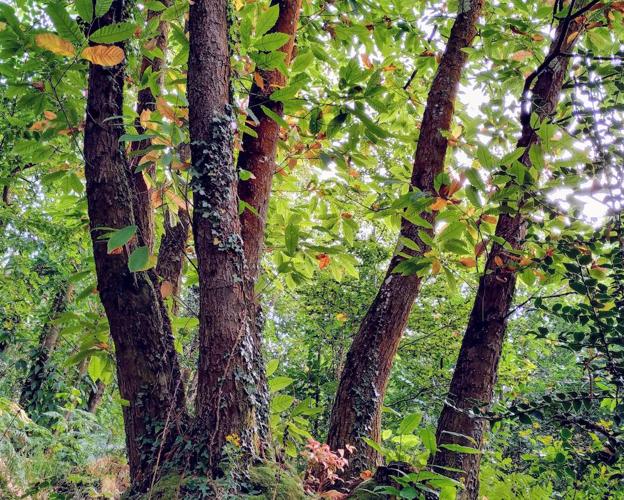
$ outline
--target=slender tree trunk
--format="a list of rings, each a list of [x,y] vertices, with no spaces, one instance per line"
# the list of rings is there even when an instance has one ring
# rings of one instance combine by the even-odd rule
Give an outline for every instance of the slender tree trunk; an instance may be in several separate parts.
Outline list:
[[[417,234],[420,228],[404,218],[395,257],[391,260],[384,282],[363,320],[347,356],[330,419],[328,443],[332,449],[344,449],[346,445],[356,445],[356,451],[349,456],[349,466],[343,475],[347,477],[378,463],[380,458],[376,452],[361,441],[362,436],[379,441],[381,426],[381,410],[392,363],[413,303],[419,293],[421,278],[416,275],[404,276],[393,273],[394,268],[405,259],[397,253],[402,252],[414,257],[422,257],[429,249]],[[454,111],[454,105],[462,73],[467,57],[463,49],[470,46],[476,34],[476,24],[483,6],[483,0],[473,0],[468,7],[459,12],[452,29],[446,49],[431,87],[423,117],[413,169],[411,183],[414,190],[423,192],[431,196],[437,196],[434,184],[435,176],[443,170],[448,143],[442,132],[449,131]],[[415,251],[403,246],[401,242],[405,238],[414,241],[420,249]],[[434,213],[430,211],[419,214],[429,223],[433,223]],[[468,2],[459,2],[463,7]]]
[[[254,366],[254,333],[248,313],[248,304],[252,297],[247,296],[245,284],[247,275],[238,210],[237,173],[233,157],[233,133],[236,121],[233,113],[230,75],[229,4],[228,0],[196,0],[190,7],[189,24],[190,44],[188,74],[188,98],[192,165],[191,170],[194,201],[193,228],[198,264],[200,287],[200,310],[197,409],[200,438],[208,448],[210,467],[216,471],[227,435],[237,435],[246,454],[251,457],[263,454],[263,441],[266,435],[260,431],[267,426],[258,420],[268,401],[256,390],[263,377]]]
[[[284,87],[287,83],[286,76],[278,70],[259,70],[251,86],[248,106],[260,122],[254,126],[257,138],[245,133],[238,159],[237,168],[249,171],[254,175],[251,179],[238,184],[239,199],[253,209],[246,208],[241,215],[241,230],[247,267],[246,296],[251,298],[248,303],[251,333],[250,337],[253,353],[252,363],[258,378],[257,391],[261,400],[268,400],[268,388],[265,375],[262,351],[262,333],[263,321],[261,308],[258,298],[255,294],[255,285],[259,275],[265,235],[267,213],[275,167],[276,152],[279,139],[280,125],[264,113],[262,105],[279,116],[283,116],[283,103],[269,99],[274,90]],[[284,33],[290,36],[289,40],[280,50],[286,54],[285,63],[289,65],[293,55],[297,30],[301,8],[301,0],[272,0],[272,5],[279,5],[279,14],[276,24],[270,31]],[[262,405],[259,409],[258,421],[262,429],[262,433],[268,441],[268,406]]]
[[[156,277],[152,271],[133,273],[128,270],[128,257],[137,244],[129,241],[121,253],[107,254],[106,240],[100,239],[104,228],[118,229],[137,223],[133,212],[132,187],[128,163],[119,140],[124,131],[120,116],[123,112],[124,63],[111,68],[90,64],[84,146],[88,207],[99,293],[105,309],[116,351],[118,380],[121,397],[129,402],[123,409],[130,471],[134,491],[144,491],[154,478],[156,461],[162,462],[167,455],[177,434],[178,426],[184,418],[183,390],[169,322],[159,291],[155,287]],[[123,20],[125,6],[123,0],[115,0],[106,14],[95,21],[95,29]]]
[[[23,386],[20,398],[20,404],[26,411],[30,412],[35,409],[38,403],[39,393],[49,373],[49,363],[50,357],[56,347],[61,329],[61,325],[56,322],[60,314],[65,311],[73,293],[73,286],[64,282],[60,286],[55,295],[49,310],[48,317],[43,327],[40,337],[39,346],[28,375]]]
[[[481,278],[450,386],[449,393],[438,423],[437,434],[438,445],[454,443],[481,449],[488,422],[478,416],[478,411],[487,409],[492,400],[507,321],[515,290],[517,265],[511,253],[498,243],[494,243],[487,260],[484,274]],[[567,71],[569,58],[558,54],[569,52],[583,29],[582,19],[577,19],[561,23],[546,62],[531,78],[538,77],[531,91],[531,100],[521,114],[522,134],[516,147],[525,148],[520,161],[530,167],[529,148],[538,141],[538,137],[531,125],[531,114],[537,115],[542,122],[549,119],[556,108]],[[442,472],[464,482],[466,487],[463,497],[471,499],[478,498],[480,454],[463,454],[440,448],[433,459],[433,466],[456,468],[461,472]],[[513,250],[522,250],[527,230],[527,221],[521,211],[524,200],[520,200],[516,208],[510,207],[499,216],[495,235],[505,240]],[[477,408],[476,416],[471,410]],[[528,81],[526,90],[532,82]]]
[[[106,388],[106,384],[100,380],[98,380],[95,386],[91,391],[88,399],[87,406],[87,411],[91,413],[96,413],[97,408],[101,402]]]
[[[140,236],[143,242],[151,251],[154,244],[154,212],[151,205],[148,186],[141,170],[137,171],[141,158],[145,155],[141,153],[151,146],[151,139],[144,140],[132,143],[132,159],[130,163],[132,190],[134,194],[133,199],[133,209]],[[156,98],[149,86],[139,90],[137,101],[137,118],[134,123],[138,133],[142,134],[146,132],[140,121],[141,115],[145,112],[153,112],[156,108]],[[162,71],[164,63],[163,59],[155,57],[150,60],[147,56],[143,56],[139,73],[141,78],[148,68],[154,73],[159,74],[159,85],[162,86],[163,75]],[[169,27],[167,21],[160,21],[156,37],[156,47],[166,54],[168,43],[168,35]],[[155,169],[152,165],[147,168],[147,174],[154,176]],[[159,14],[153,11],[148,11],[147,16],[148,20]],[[170,0],[163,0],[164,5],[169,6]]]

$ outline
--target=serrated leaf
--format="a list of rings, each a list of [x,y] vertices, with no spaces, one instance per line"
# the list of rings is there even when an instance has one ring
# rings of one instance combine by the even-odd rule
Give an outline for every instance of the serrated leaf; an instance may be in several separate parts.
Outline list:
[[[80,17],[84,22],[89,23],[93,20],[94,8],[92,0],[75,0],[75,7],[77,12]]]
[[[130,22],[123,22],[105,26],[91,34],[89,38],[92,41],[98,43],[110,44],[123,41],[129,38],[133,35],[136,28],[135,24]]]
[[[35,41],[36,45],[55,54],[69,57],[75,55],[75,50],[72,43],[52,33],[43,33],[35,36]]]
[[[100,17],[107,13],[109,10],[112,4],[112,0],[98,0],[96,1],[95,10],[95,15],[96,17]]]
[[[114,66],[121,63],[124,59],[125,55],[124,51],[120,47],[114,46],[97,45],[95,46],[87,47],[82,51],[81,56],[92,63],[102,66]]]
[[[53,23],[59,36],[64,39],[69,40],[73,43],[83,44],[84,39],[83,33],[78,25],[70,16],[62,4],[58,3],[47,5],[46,11]]]

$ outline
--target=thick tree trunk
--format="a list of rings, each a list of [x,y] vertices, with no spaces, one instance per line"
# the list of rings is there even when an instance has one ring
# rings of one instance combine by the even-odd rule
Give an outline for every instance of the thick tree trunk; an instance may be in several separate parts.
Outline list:
[[[423,256],[429,248],[418,236],[419,227],[403,218],[400,237],[409,239],[418,244],[420,250],[414,251],[403,247],[400,239],[395,256],[391,261],[384,282],[361,324],[347,357],[330,419],[328,443],[332,449],[344,449],[346,445],[356,446],[356,451],[349,456],[349,466],[344,475],[347,477],[378,463],[380,456],[360,439],[364,436],[379,442],[381,426],[381,410],[392,363],[413,303],[420,289],[421,278],[415,275],[403,276],[393,273],[394,268],[404,259],[398,253],[406,253],[412,256]],[[483,6],[483,0],[473,0],[466,9],[459,12],[452,29],[446,49],[431,87],[423,117],[415,158],[411,182],[414,189],[437,197],[434,185],[435,176],[442,171],[448,143],[442,132],[449,131],[454,110],[454,105],[462,73],[467,57],[463,49],[470,46],[476,34],[476,24]],[[433,212],[424,212],[420,216],[431,223],[434,218]]]
[[[208,447],[209,467],[216,470],[227,435],[237,435],[246,454],[253,457],[262,453],[267,424],[259,420],[269,401],[256,389],[262,382],[262,374],[256,370],[254,362],[256,341],[248,312],[249,297],[245,285],[247,275],[238,210],[237,173],[233,157],[233,133],[236,121],[233,113],[230,74],[229,6],[227,0],[195,0],[190,9],[189,23],[190,45],[188,72],[188,96],[192,167],[191,171],[194,200],[193,228],[200,282],[200,311],[197,410],[201,433],[198,437]]]
[[[492,400],[498,365],[502,349],[507,320],[515,291],[517,265],[508,250],[498,243],[494,243],[487,260],[484,274],[481,278],[450,386],[449,393],[438,423],[437,435],[438,445],[454,443],[481,449],[487,422],[478,416],[478,411],[487,409]],[[538,137],[530,122],[531,113],[535,114],[543,121],[549,119],[556,108],[567,71],[569,58],[558,54],[569,52],[583,28],[581,18],[568,23],[563,21],[557,32],[548,57],[549,61],[534,74],[538,78],[531,92],[531,100],[521,114],[522,134],[517,146],[526,150],[520,160],[525,166],[530,166],[529,148],[538,141]],[[454,468],[462,472],[439,471],[464,482],[466,487],[463,497],[473,499],[478,497],[480,454],[463,454],[440,448],[433,459],[433,466]],[[500,214],[495,234],[504,240],[516,251],[523,247],[527,229],[527,221],[521,211],[523,199],[515,209]],[[477,413],[470,412],[477,407]]]
[[[50,307],[47,319],[42,330],[38,349],[23,386],[20,398],[20,404],[28,413],[36,408],[39,397],[39,393],[49,373],[49,363],[50,357],[56,347],[61,329],[61,325],[56,322],[59,315],[65,311],[73,293],[73,286],[64,282],[57,291]]]
[[[120,253],[107,254],[107,241],[101,238],[105,227],[117,229],[137,223],[133,212],[132,191],[129,167],[119,140],[124,130],[120,117],[123,113],[124,63],[113,67],[90,65],[84,145],[87,198],[99,294],[105,309],[116,351],[118,380],[121,397],[129,402],[123,409],[130,470],[134,491],[141,491],[147,488],[156,474],[156,462],[163,462],[177,434],[178,426],[184,418],[183,390],[169,322],[159,291],[154,286],[156,278],[152,271],[133,273],[128,270],[128,257],[137,242],[130,241]],[[96,29],[124,19],[124,1],[115,0],[107,14],[96,20]]]

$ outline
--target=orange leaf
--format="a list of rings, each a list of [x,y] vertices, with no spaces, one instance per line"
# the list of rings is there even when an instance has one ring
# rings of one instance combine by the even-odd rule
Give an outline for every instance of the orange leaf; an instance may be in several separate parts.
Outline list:
[[[533,54],[531,51],[527,50],[520,50],[512,55],[511,58],[514,61],[521,62],[532,56]]]
[[[498,255],[494,257],[494,263],[495,263],[497,267],[502,267],[504,264],[503,259],[499,256]]]
[[[364,480],[370,479],[373,475],[372,471],[368,470],[365,470],[360,473],[360,478]]]
[[[258,71],[254,72],[254,80],[256,84],[260,89],[264,90],[264,81],[262,76]]]
[[[469,257],[465,257],[460,259],[459,258],[459,262],[466,267],[471,268],[476,266],[476,260],[473,258]]]
[[[430,207],[433,211],[439,211],[446,207],[447,203],[448,205],[448,200],[438,197],[436,200]]]
[[[119,64],[124,60],[125,54],[122,48],[116,46],[96,45],[85,48],[80,55],[91,63],[102,66],[114,66]]]
[[[151,110],[147,109],[145,109],[141,111],[139,118],[140,125],[145,129],[155,130],[157,128],[157,124],[150,121],[151,115]]]
[[[71,42],[67,41],[52,33],[43,33],[35,36],[35,42],[39,47],[52,52],[58,55],[67,56],[72,57],[75,53],[75,49]]]
[[[326,268],[330,263],[331,261],[330,256],[324,253],[321,253],[316,256],[320,270]]]
[[[490,224],[496,224],[497,220],[495,216],[489,215],[482,215],[481,218],[484,221]]]
[[[160,289],[161,295],[164,299],[172,295],[174,287],[172,283],[166,280],[161,283]]]
[[[368,55],[369,54],[363,53],[359,55],[361,56],[360,57],[364,66],[368,69],[372,69],[373,67],[373,65]]]
[[[183,210],[187,210],[187,205],[185,201],[179,196],[176,193],[169,189],[165,190],[165,196],[171,201],[179,208]]]
[[[45,110],[44,113],[45,118],[49,120],[53,120],[57,118],[57,116],[54,112]]]

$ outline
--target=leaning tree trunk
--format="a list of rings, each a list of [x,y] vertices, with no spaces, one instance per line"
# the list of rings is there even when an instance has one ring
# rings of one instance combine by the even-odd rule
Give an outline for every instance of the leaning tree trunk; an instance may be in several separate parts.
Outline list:
[[[487,422],[471,411],[475,408],[481,410],[487,409],[492,400],[498,365],[502,349],[507,320],[515,289],[517,264],[511,252],[495,242],[488,256],[484,274],[481,278],[450,386],[449,393],[438,423],[437,434],[438,445],[457,444],[481,449]],[[567,19],[560,25],[546,60],[528,79],[524,98],[531,92],[531,99],[521,113],[522,134],[516,147],[525,149],[520,161],[530,167],[529,148],[538,142],[538,135],[531,125],[531,114],[537,115],[542,122],[550,118],[556,108],[567,71],[569,58],[564,55],[573,47],[583,29],[582,18]],[[432,462],[435,467],[449,467],[458,471],[440,471],[463,482],[466,488],[463,494],[465,498],[474,499],[478,496],[480,454],[467,454],[454,452],[444,448],[439,448]],[[521,199],[516,210],[509,209],[500,214],[496,229],[496,236],[506,241],[515,252],[523,247],[527,228],[527,221],[521,211],[525,200]],[[534,78],[538,78],[532,90],[529,86]]]
[[[123,112],[124,63],[112,67],[104,67],[90,63],[84,144],[85,170],[88,208],[99,294],[107,316],[117,358],[117,375],[121,397],[129,402],[123,408],[129,464],[133,490],[139,492],[148,488],[157,471],[155,467],[157,461],[163,462],[177,435],[177,426],[184,418],[183,390],[168,317],[163,313],[165,309],[159,292],[155,287],[156,279],[153,272],[129,272],[128,257],[137,245],[132,240],[118,253],[108,253],[106,240],[101,238],[106,228],[118,229],[137,223],[133,212],[132,187],[128,164],[119,140],[124,131],[121,116]],[[95,21],[96,29],[123,20],[125,6],[123,0],[115,0],[106,14]]]
[[[56,347],[61,329],[61,325],[56,322],[60,314],[65,311],[73,293],[73,286],[66,283],[62,283],[56,292],[48,313],[48,317],[44,324],[40,337],[38,349],[23,386],[20,398],[20,405],[29,413],[36,408],[39,400],[39,393],[49,373],[49,361],[52,353]]]
[[[247,457],[263,455],[265,433],[260,432],[267,424],[259,421],[268,403],[267,397],[256,390],[263,378],[254,365],[254,332],[248,312],[249,297],[245,285],[247,274],[238,210],[237,173],[233,155],[233,134],[236,122],[233,110],[230,75],[229,5],[227,0],[196,0],[191,4],[189,19],[189,39],[188,90],[192,188],[194,201],[193,228],[200,284],[200,310],[197,406],[199,432],[197,438],[207,449],[209,466],[216,471],[227,436],[236,434]]]
[[[385,279],[361,324],[347,357],[330,418],[328,443],[332,449],[343,449],[348,445],[356,446],[356,450],[349,457],[349,465],[343,475],[347,477],[377,464],[380,459],[378,453],[360,439],[365,436],[379,442],[381,426],[381,410],[392,363],[413,303],[419,293],[421,278],[416,275],[402,276],[393,272],[395,267],[405,259],[398,255],[399,251],[414,257],[422,257],[429,249],[418,235],[419,227],[403,218],[399,244],[395,257],[391,260]],[[483,0],[473,0],[467,9],[460,11],[453,25],[446,49],[430,89],[420,131],[411,180],[412,188],[432,196],[438,196],[434,186],[435,176],[443,170],[448,143],[444,133],[450,129],[456,96],[467,54],[463,49],[470,46],[476,34],[476,24],[483,7]],[[402,247],[401,240],[406,238],[418,244],[419,250],[415,251]],[[419,215],[432,224],[435,214],[430,211]],[[467,2],[459,2],[462,7]]]

